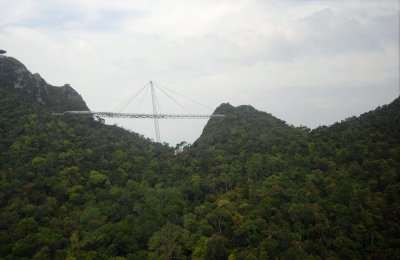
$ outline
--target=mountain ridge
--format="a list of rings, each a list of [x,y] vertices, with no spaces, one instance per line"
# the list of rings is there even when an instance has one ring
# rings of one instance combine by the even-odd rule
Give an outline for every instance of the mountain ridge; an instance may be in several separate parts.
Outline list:
[[[178,153],[166,144],[162,145],[116,126],[105,125],[93,119],[69,116],[55,118],[51,112],[76,105],[65,93],[56,97],[60,99],[60,108],[57,102],[43,104],[37,100],[37,87],[50,98],[37,76],[26,74],[27,79],[21,88],[14,88],[20,74],[11,71],[19,68],[1,65],[0,73],[0,259],[15,259],[241,259],[395,259],[400,253],[399,232],[400,170],[400,102],[398,98],[390,104],[342,122],[312,130],[288,125],[278,118],[249,106],[234,106],[222,103],[214,112],[227,114],[224,119],[210,119],[198,140],[191,146]]]

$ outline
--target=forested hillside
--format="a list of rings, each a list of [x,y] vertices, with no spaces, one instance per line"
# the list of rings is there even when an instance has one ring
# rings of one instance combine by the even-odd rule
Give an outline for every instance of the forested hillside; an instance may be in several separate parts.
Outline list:
[[[53,87],[33,76],[22,64],[12,58],[0,57],[0,259],[229,259],[274,259],[279,256],[288,259],[341,259],[356,258],[396,259],[400,254],[400,99],[361,116],[347,119],[328,127],[321,127],[314,130],[290,126],[271,115],[248,106],[235,107],[223,103],[215,112],[226,114],[224,119],[211,119],[196,142],[177,154],[173,148],[153,142],[139,135],[114,126],[107,126],[91,118],[64,117],[52,116],[53,111],[88,109],[79,95],[69,86]]]

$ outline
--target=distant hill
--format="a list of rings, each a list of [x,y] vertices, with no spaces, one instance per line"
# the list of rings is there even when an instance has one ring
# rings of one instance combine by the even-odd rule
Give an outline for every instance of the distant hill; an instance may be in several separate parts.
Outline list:
[[[251,106],[247,105],[235,107],[229,104],[222,104],[213,112],[216,114],[223,114],[226,116],[222,119],[211,119],[204,128],[203,132],[193,145],[193,148],[200,150],[204,148],[214,147],[218,149],[226,150],[230,153],[239,154],[239,152],[265,152],[275,153],[282,152],[287,149],[290,141],[302,142],[307,139],[307,129],[303,128],[298,128],[288,125],[283,121],[265,112],[257,110]]]
[[[0,56],[0,259],[266,259],[397,259],[400,254],[400,111],[400,99],[357,117],[353,117],[332,125],[311,130],[303,127],[294,127],[271,115],[249,106],[220,105],[214,113],[227,115],[222,119],[211,118],[199,138],[194,144],[179,151],[118,127],[105,125],[89,117],[53,116],[52,112],[89,109],[79,94],[69,86],[55,87],[48,84],[37,74],[31,74],[24,65],[12,58]]]

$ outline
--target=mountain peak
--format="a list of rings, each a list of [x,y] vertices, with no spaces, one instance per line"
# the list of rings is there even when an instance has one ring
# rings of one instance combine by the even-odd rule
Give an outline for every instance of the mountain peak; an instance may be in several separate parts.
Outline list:
[[[38,73],[32,74],[26,67],[26,66],[16,59],[11,57],[1,56],[0,61],[0,88],[5,90],[30,96],[37,102],[55,112],[61,112],[69,110],[89,110],[82,98],[68,83],[63,86],[58,87],[48,84]]]
[[[215,109],[214,114],[225,114],[224,118],[211,118],[204,129],[202,134],[194,144],[194,146],[203,147],[217,146],[225,150],[237,145],[239,148],[241,144],[247,143],[262,143],[263,140],[274,134],[286,134],[290,131],[297,131],[297,130],[289,126],[283,121],[266,112],[260,111],[249,105],[234,106],[228,103],[223,103]]]
[[[257,110],[253,107],[250,105],[240,105],[236,107],[232,105],[229,103],[222,103],[221,105],[217,107],[214,113],[217,114],[227,114],[240,112],[249,113],[256,112],[259,110]]]

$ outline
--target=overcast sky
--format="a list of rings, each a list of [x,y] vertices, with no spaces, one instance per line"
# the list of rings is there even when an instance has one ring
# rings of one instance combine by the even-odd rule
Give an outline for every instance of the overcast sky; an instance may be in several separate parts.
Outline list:
[[[32,73],[38,72],[50,84],[58,86],[68,83],[81,94],[92,111],[110,111],[151,80],[198,101],[213,109],[223,102],[228,102],[234,105],[249,104],[260,110],[266,111],[296,126],[303,125],[314,128],[320,125],[329,125],[344,118],[359,114],[390,102],[399,95],[399,0],[393,0],[154,0],[112,0],[42,0],[38,1],[0,0],[0,47],[25,64]],[[161,139],[173,145],[182,140],[192,143],[200,134],[207,120],[160,120]],[[109,120],[108,123],[117,123],[151,138],[155,136],[152,120]],[[159,92],[162,113],[186,113]],[[176,97],[192,113],[208,113],[207,109],[187,103],[183,99]],[[149,95],[147,103],[140,112],[151,112]],[[132,112],[137,108],[133,105],[123,112]]]

